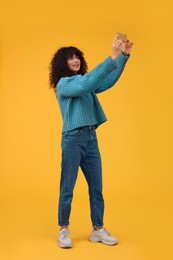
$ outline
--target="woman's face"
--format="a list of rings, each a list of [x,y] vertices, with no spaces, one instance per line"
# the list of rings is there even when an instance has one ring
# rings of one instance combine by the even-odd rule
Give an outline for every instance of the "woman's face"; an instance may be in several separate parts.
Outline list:
[[[72,57],[68,58],[67,63],[68,66],[70,70],[76,73],[80,70],[81,61],[80,60],[78,56],[74,55]]]

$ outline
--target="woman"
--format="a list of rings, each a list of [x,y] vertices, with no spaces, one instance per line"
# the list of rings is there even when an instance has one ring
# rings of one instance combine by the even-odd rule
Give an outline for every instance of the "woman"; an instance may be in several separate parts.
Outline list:
[[[61,171],[60,192],[58,212],[58,223],[60,227],[58,238],[58,243],[60,247],[67,248],[72,247],[72,242],[70,238],[70,234],[68,229],[73,191],[77,177],[79,165],[80,166],[88,183],[90,203],[91,219],[93,228],[89,240],[93,242],[101,242],[108,245],[113,245],[118,243],[118,239],[112,236],[104,227],[103,219],[104,209],[104,201],[102,193],[102,172],[101,159],[98,146],[96,132],[96,128],[101,124],[107,120],[103,110],[96,95],[110,88],[116,83],[123,71],[126,63],[129,58],[133,43],[129,41],[125,42],[115,37],[112,46],[112,53],[104,61],[97,65],[94,69],[87,73],[87,64],[81,51],[75,47],[63,47],[56,52],[50,63],[50,85],[55,91],[59,104],[63,120],[62,137],[62,158]]]

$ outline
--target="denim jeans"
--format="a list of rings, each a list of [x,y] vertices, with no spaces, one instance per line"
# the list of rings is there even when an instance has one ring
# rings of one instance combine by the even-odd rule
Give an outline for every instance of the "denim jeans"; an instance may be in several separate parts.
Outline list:
[[[89,191],[90,207],[92,226],[103,226],[104,202],[102,192],[102,170],[101,159],[97,139],[95,128],[94,126],[86,126],[70,131],[66,132],[62,134],[62,144],[61,142],[62,150],[61,179],[60,182],[60,192],[58,212],[58,224],[61,226],[65,226],[69,225],[69,220],[74,187],[77,179],[78,171],[80,166],[83,173],[88,184]]]

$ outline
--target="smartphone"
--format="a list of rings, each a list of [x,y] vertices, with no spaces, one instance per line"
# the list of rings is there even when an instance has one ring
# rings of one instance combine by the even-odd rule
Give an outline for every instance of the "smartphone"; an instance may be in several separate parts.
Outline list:
[[[127,42],[128,38],[127,40],[127,35],[119,32],[115,33],[117,34],[117,38],[123,40],[121,41]]]

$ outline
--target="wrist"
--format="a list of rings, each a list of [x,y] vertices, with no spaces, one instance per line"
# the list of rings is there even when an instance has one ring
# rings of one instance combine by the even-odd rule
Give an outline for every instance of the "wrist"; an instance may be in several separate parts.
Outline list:
[[[128,52],[124,51],[121,51],[123,55],[128,56],[131,54],[127,51]]]
[[[126,51],[121,51],[123,55],[128,56],[129,54],[130,53],[124,52]]]
[[[112,54],[111,57],[114,62],[118,57],[120,55],[115,54],[117,55]]]

